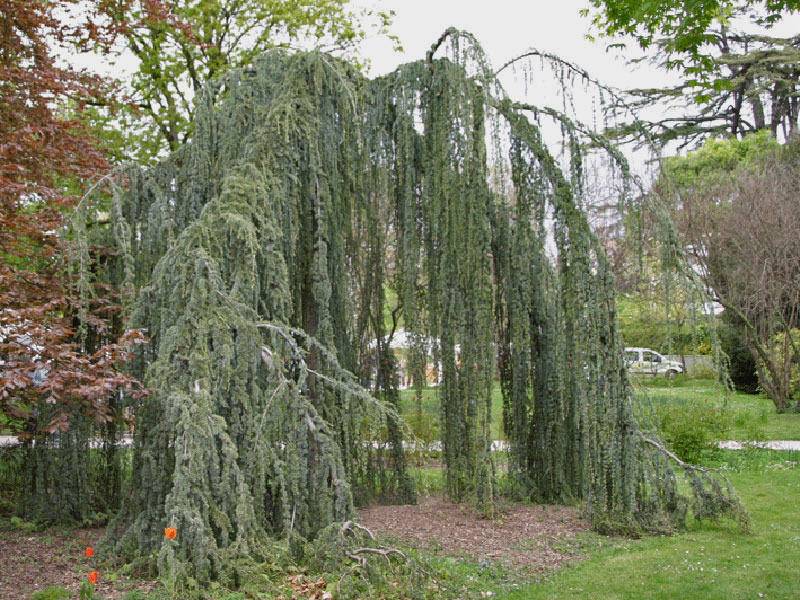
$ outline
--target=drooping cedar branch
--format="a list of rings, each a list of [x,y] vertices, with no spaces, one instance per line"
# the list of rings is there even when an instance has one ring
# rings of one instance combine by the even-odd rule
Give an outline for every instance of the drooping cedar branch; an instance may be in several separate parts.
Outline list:
[[[473,39],[450,29],[423,61],[404,65],[385,77],[369,81],[345,63],[320,53],[269,52],[246,70],[230,72],[196,107],[193,141],[152,169],[131,169],[114,200],[112,235],[119,250],[114,267],[119,285],[134,290],[129,325],[146,329],[151,343],[139,362],[151,395],[138,406],[132,492],[111,528],[109,538],[120,554],[158,554],[159,568],[190,587],[210,579],[235,580],[230,558],[263,555],[270,537],[311,537],[333,522],[350,520],[354,502],[413,500],[414,491],[405,469],[395,364],[386,333],[397,326],[398,312],[415,341],[416,366],[426,339],[443,376],[439,392],[447,495],[456,500],[470,499],[489,514],[498,493],[490,440],[491,396],[497,368],[509,409],[510,475],[517,495],[546,501],[583,500],[598,529],[658,529],[679,524],[684,515],[675,477],[664,459],[639,437],[617,331],[611,269],[581,207],[579,128],[573,123],[572,172],[565,176],[522,107],[504,98]],[[492,185],[490,156],[503,158],[511,178],[505,192]],[[177,543],[165,543],[160,531],[168,524],[182,531]],[[387,288],[396,292],[397,304],[387,307]],[[448,43],[451,59],[435,56]]]

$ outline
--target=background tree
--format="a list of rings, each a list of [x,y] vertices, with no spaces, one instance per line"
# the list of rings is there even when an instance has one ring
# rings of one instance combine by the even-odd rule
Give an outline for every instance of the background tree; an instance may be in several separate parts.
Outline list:
[[[644,3],[622,0],[592,0],[594,26],[605,36],[633,39],[650,59],[681,78],[677,85],[663,88],[631,90],[624,102],[642,115],[649,109],[659,110],[658,120],[631,123],[616,130],[620,136],[661,145],[672,141],[680,148],[713,139],[687,158],[667,159],[657,187],[673,216],[680,214],[681,233],[687,235],[689,227],[698,234],[698,225],[687,219],[685,197],[698,200],[713,189],[723,194],[731,175],[777,151],[777,138],[789,139],[796,132],[798,121],[799,37],[782,38],[770,35],[770,27],[800,6],[794,1],[715,0],[699,3],[665,1]],[[730,305],[721,316],[720,341],[729,357],[732,381],[740,390],[755,391],[757,370],[764,372],[766,362],[753,353],[753,332]],[[635,225],[627,235],[632,238],[643,233]],[[765,337],[759,345],[765,357],[769,344]],[[744,138],[740,141],[722,142],[713,137]],[[762,387],[772,387],[767,380],[776,378],[761,376]],[[731,198],[724,201],[707,198],[707,202],[725,205]],[[690,245],[690,251],[701,254],[706,251]],[[746,135],[764,130],[772,135]],[[732,240],[741,232],[727,230]],[[710,204],[705,204],[703,214],[707,218]],[[718,207],[718,216],[730,210]],[[740,244],[749,233],[742,230]],[[770,327],[782,328],[781,323],[772,323]],[[772,184],[764,179],[762,183],[768,188]],[[722,273],[716,272],[717,285]]]
[[[729,312],[724,311],[720,318],[718,334],[721,349],[728,358],[728,371],[732,384],[737,391],[752,394],[759,393],[759,384],[756,363],[746,343],[744,333],[736,318],[731,316]]]
[[[665,306],[663,282],[659,276],[649,288],[641,288],[637,294],[622,294],[617,297],[620,331],[625,345],[633,347],[648,347],[665,354],[676,354],[681,356],[699,354],[711,354],[712,348],[708,324],[696,315],[691,314],[692,303],[681,302],[681,296],[673,297],[669,307]]]
[[[709,142],[703,149],[684,158],[673,158],[666,161],[665,172],[654,190],[676,207],[676,218],[696,270],[715,299],[725,308],[727,321],[741,331],[756,365],[761,386],[773,400],[779,413],[788,410],[793,396],[792,369],[798,355],[797,327],[800,322],[800,240],[796,235],[800,222],[797,199],[797,183],[800,177],[797,147],[794,143],[781,147],[765,132],[751,139]]]
[[[133,381],[116,369],[126,354],[113,326],[116,310],[113,295],[91,298],[95,282],[69,277],[63,236],[66,211],[76,204],[78,190],[109,167],[80,120],[62,117],[69,102],[79,109],[83,103],[96,101],[107,92],[102,81],[58,65],[53,55],[81,38],[98,36],[73,19],[71,27],[57,16],[78,3],[4,0],[0,3],[0,188],[0,404],[0,416],[25,439],[38,438],[37,450],[30,446],[26,491],[41,500],[30,506],[31,512],[59,513],[78,519],[83,514],[77,489],[81,477],[63,481],[58,503],[48,502],[47,490],[53,491],[59,471],[42,463],[45,434],[75,430],[75,419],[106,425],[114,420],[113,404],[109,400],[117,389],[132,389]]]
[[[764,128],[785,136],[795,133],[798,123],[798,77],[800,73],[800,37],[781,38],[769,35],[769,28],[800,5],[793,0],[772,2],[742,1],[718,1],[687,4],[669,1],[646,3],[623,1],[591,0],[596,12],[592,21],[603,35],[632,37],[646,53],[642,60],[651,60],[667,70],[678,73],[680,81],[677,85],[661,88],[631,90],[632,107],[639,109],[656,106],[667,111],[656,120],[623,129],[621,133],[640,139],[644,136],[663,142],[678,140],[681,146],[698,142],[711,135],[741,136]]]
[[[194,96],[206,82],[220,77],[230,69],[248,65],[255,56],[272,47],[311,44],[351,55],[357,43],[373,30],[381,34],[387,33],[392,18],[389,12],[351,9],[345,0],[113,0],[100,3],[104,25],[121,34],[122,48],[136,56],[138,64],[130,85],[130,99],[120,117],[119,128],[131,129],[127,146],[137,146],[136,157],[146,161],[164,151],[177,149],[189,136]]]
[[[652,195],[645,194],[619,218],[619,233],[605,240],[605,246],[612,259],[617,295],[616,299],[620,330],[626,347],[648,347],[663,353],[681,355],[714,354],[714,323],[708,312],[708,299],[703,289],[688,278],[683,259],[675,249],[682,243],[675,234],[673,222],[674,209],[655,201]]]
[[[767,25],[777,23],[786,12],[793,12],[800,9],[800,3],[796,0],[712,0],[688,3],[681,0],[661,0],[643,3],[636,0],[589,0],[594,10],[593,23],[602,33],[613,36],[632,36],[642,48],[647,48],[660,39],[669,39],[667,50],[672,53],[685,55],[693,62],[702,63],[706,58],[702,47],[712,39],[709,31],[715,22],[728,19],[737,12],[745,10],[761,11],[758,22]]]

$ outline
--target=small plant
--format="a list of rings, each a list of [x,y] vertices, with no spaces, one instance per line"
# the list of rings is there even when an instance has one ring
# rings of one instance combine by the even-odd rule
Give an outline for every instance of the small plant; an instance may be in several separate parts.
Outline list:
[[[172,567],[173,561],[170,561],[170,566],[167,570],[167,573],[161,578],[168,593],[169,598],[174,599],[179,598],[180,590],[182,583],[176,578],[174,569]],[[165,527],[163,532],[164,538],[170,542],[174,542],[178,535],[178,531],[176,527]]]
[[[434,442],[439,440],[440,435],[438,418],[433,418],[430,413],[423,412],[421,413],[413,412],[405,416],[406,422],[422,446],[427,448]]]
[[[92,565],[92,569],[87,573],[86,578],[81,584],[79,591],[79,600],[92,600],[96,598],[95,593],[95,588],[100,578],[100,572],[94,568],[95,560],[94,561],[95,551],[92,546],[87,546],[84,550],[83,554]]]
[[[12,516],[9,520],[10,525],[14,528],[19,530],[25,533],[32,533],[37,531],[38,527],[36,523],[28,521],[16,516]]]
[[[94,584],[98,580],[95,576],[94,583],[91,581],[91,575],[93,572],[96,576],[97,571],[90,572],[90,579],[83,581],[79,590],[79,600],[95,600],[96,597],[94,592],[95,592]]]
[[[419,467],[411,471],[418,494],[423,495],[430,495],[440,493],[444,490],[444,481],[441,469],[433,468]]]
[[[60,586],[52,586],[42,590],[35,592],[30,596],[31,600],[70,600],[71,594],[68,590]]]

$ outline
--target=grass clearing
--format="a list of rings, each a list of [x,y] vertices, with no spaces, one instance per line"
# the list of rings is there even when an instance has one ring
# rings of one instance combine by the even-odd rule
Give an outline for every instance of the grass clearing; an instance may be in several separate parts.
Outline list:
[[[587,559],[547,577],[542,583],[527,585],[515,591],[497,596],[511,600],[555,598],[652,599],[694,599],[797,598],[800,594],[800,578],[796,569],[800,556],[800,510],[797,500],[800,495],[800,455],[796,453],[779,453],[760,450],[726,454],[718,466],[725,470],[740,495],[752,518],[752,534],[742,534],[734,525],[691,522],[685,532],[670,536],[623,540],[588,534],[583,538],[588,555]]]
[[[415,390],[411,388],[400,390],[400,411],[418,437],[425,442],[440,439],[439,432],[440,401],[437,387],[427,387],[422,389],[422,395],[420,405],[422,418],[416,416],[417,408]],[[491,434],[493,440],[503,440],[505,436],[502,431],[502,412],[503,400],[499,383],[495,383],[492,392],[492,411]]]
[[[714,379],[690,379],[680,376],[671,381],[661,376],[657,378],[640,376],[633,379],[636,397],[641,401],[655,404],[688,405],[698,405],[722,409],[730,415],[731,425],[728,439],[757,441],[772,440],[800,440],[800,413],[777,414],[771,400],[762,394],[754,395],[727,391]],[[420,439],[427,441],[439,439],[439,400],[436,387],[423,388],[421,402],[422,418],[416,417],[416,400],[414,389],[403,389],[400,394],[400,410]],[[502,429],[502,396],[499,384],[495,384],[492,395],[492,439],[497,440],[505,439]]]
[[[586,558],[549,575],[528,577],[528,583],[520,585],[520,575],[511,571],[493,573],[495,598],[514,600],[555,598],[618,599],[705,599],[800,598],[800,576],[797,571],[800,551],[800,453],[746,450],[708,452],[703,455],[703,462],[724,472],[736,488],[752,519],[752,533],[744,534],[732,523],[689,522],[686,531],[674,535],[633,539],[611,538],[587,532],[565,542],[564,552]],[[713,379],[688,379],[679,377],[674,380],[640,378],[634,381],[636,397],[643,404],[668,406],[679,411],[683,407],[717,409],[725,415],[728,428],[722,437],[739,440],[800,440],[800,414],[778,414],[768,397],[727,391]],[[414,475],[421,488],[429,493],[441,490],[441,474],[437,468],[414,469]],[[423,391],[422,408],[428,422],[438,423],[438,399],[433,388]],[[493,432],[498,432],[502,411],[502,399],[497,385],[493,397]],[[487,585],[485,569],[461,561],[458,566],[461,581],[471,567],[481,578],[481,587]],[[413,389],[403,392],[402,412],[407,415],[414,407]]]
[[[751,449],[740,451],[715,451],[702,454],[703,464],[719,469],[731,479],[752,518],[752,533],[744,534],[732,523],[689,522],[687,530],[674,535],[633,539],[609,537],[583,531],[570,538],[553,540],[549,547],[576,560],[553,572],[530,572],[492,560],[449,554],[443,544],[419,549],[390,538],[385,543],[395,543],[427,573],[420,598],[495,598],[512,600],[553,598],[618,599],[701,599],[800,598],[800,575],[796,574],[800,556],[800,454]],[[714,380],[678,378],[674,381],[643,379],[635,381],[636,397],[643,403],[680,409],[700,406],[725,411],[729,439],[800,439],[800,414],[776,414],[768,397],[725,392]],[[9,523],[13,529],[0,532],[0,537],[20,536],[23,540],[37,539],[34,545],[52,549],[53,555],[80,563],[81,543],[67,543],[60,531],[30,532],[25,522]],[[146,581],[113,582],[107,577],[103,597],[163,600],[168,597],[164,590]],[[411,470],[421,496],[443,493],[443,469],[436,458],[428,457]],[[277,589],[291,591],[284,571],[260,571],[256,594],[242,591],[209,596],[226,600],[267,597]],[[422,418],[411,426],[424,426],[428,436],[438,437],[439,405],[435,387],[422,391]],[[407,572],[399,568],[393,576],[389,570],[379,598],[402,598]],[[499,440],[503,399],[496,385],[493,396],[493,437]],[[73,592],[85,569],[75,565],[66,580],[54,576],[48,584],[60,583]],[[400,405],[404,416],[413,416],[415,408],[414,390],[403,390]],[[13,570],[35,576],[32,565],[21,565]],[[534,553],[540,550],[519,542],[514,549]],[[503,473],[504,453],[496,456],[499,472]],[[342,574],[326,572],[325,579],[330,582]],[[38,564],[56,563],[38,555]],[[59,597],[59,586],[45,592]],[[37,561],[38,552],[31,552],[28,558]],[[21,556],[20,551],[10,551],[10,555]],[[59,573],[63,573],[66,565],[59,565]]]
[[[755,395],[726,391],[722,385],[712,379],[688,379],[680,376],[671,381],[663,378],[650,378],[640,377],[633,380],[637,398],[641,401],[654,404],[691,405],[701,404],[707,407],[721,409],[729,414],[732,426],[728,438],[742,441],[787,440],[800,440],[800,413],[778,414],[771,400],[762,394]]]

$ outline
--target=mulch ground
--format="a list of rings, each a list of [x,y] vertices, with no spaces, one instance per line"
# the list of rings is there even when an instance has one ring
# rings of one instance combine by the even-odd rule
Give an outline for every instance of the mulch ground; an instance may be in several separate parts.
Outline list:
[[[576,558],[570,542],[577,534],[589,530],[589,525],[575,508],[559,506],[525,505],[509,505],[493,519],[484,518],[469,506],[452,503],[440,497],[421,498],[417,505],[376,506],[359,511],[359,522],[376,534],[448,555],[461,556],[480,562],[495,562],[538,573],[552,570]],[[21,600],[29,597],[35,591],[58,585],[72,591],[75,595],[88,572],[95,569],[102,573],[96,589],[104,599],[118,600],[130,589],[150,590],[158,584],[117,575],[113,581],[94,560],[83,556],[86,546],[96,547],[105,530],[98,528],[66,531],[50,530],[44,532],[0,531],[0,600]]]
[[[535,572],[550,571],[576,558],[575,552],[569,550],[577,533],[589,530],[589,523],[582,518],[578,510],[571,507],[535,505],[510,505],[493,519],[484,518],[469,506],[454,504],[440,497],[420,498],[418,505],[376,506],[360,510],[359,522],[377,535],[385,535],[416,547],[436,550],[446,554],[464,556],[479,562],[497,562]]]
[[[92,570],[100,571],[100,579],[95,587],[101,597],[111,600],[121,599],[126,592],[136,588],[146,591],[155,587],[156,583],[129,579],[123,576],[116,576],[114,582],[110,581],[95,559],[85,558],[84,553],[87,546],[96,547],[106,530],[100,528],[63,531],[51,530],[42,532],[0,531],[0,600],[21,600],[29,598],[33,593],[51,586],[61,586],[71,591],[76,599],[81,584]]]

